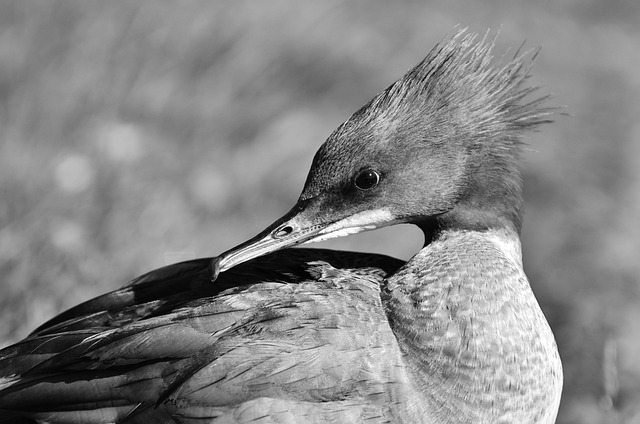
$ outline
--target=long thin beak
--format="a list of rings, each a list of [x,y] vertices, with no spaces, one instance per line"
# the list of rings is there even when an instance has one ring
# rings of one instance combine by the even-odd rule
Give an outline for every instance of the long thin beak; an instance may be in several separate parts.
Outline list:
[[[334,222],[328,222],[314,223],[317,218],[314,213],[309,213],[309,201],[301,201],[286,214],[256,236],[223,253],[213,260],[211,265],[212,281],[215,281],[219,273],[227,270],[239,264],[260,256],[288,247],[309,241],[322,236],[325,229]]]
[[[210,266],[211,272],[211,280],[215,281],[220,273],[249,260],[282,249],[302,243],[326,240],[332,238],[345,236],[403,222],[395,217],[388,209],[383,208],[379,209],[349,212],[345,209],[337,210],[328,206],[319,196],[300,201],[286,214],[253,238],[225,252],[212,261]]]

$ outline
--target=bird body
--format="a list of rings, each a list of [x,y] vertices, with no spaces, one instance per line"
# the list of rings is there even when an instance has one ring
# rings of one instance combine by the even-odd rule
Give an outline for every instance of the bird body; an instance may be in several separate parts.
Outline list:
[[[410,368],[419,392],[427,394],[428,410],[433,423],[490,423],[554,423],[562,387],[562,369],[553,335],[532,292],[521,265],[520,246],[517,236],[504,232],[449,231],[440,235],[398,271],[388,278],[383,296],[390,323],[402,352],[406,367]]]
[[[358,254],[317,249],[297,249],[292,252],[277,252],[254,262],[241,265],[221,275],[215,285],[210,283],[209,258],[169,266],[137,278],[131,285],[86,302],[44,326],[22,342],[3,350],[0,369],[17,371],[22,376],[17,385],[5,374],[0,407],[35,413],[32,407],[49,407],[55,411],[33,415],[38,418],[64,422],[172,422],[175,413],[187,422],[199,415],[218,418],[222,422],[248,422],[264,414],[280,415],[272,422],[285,422],[288,413],[299,422],[327,422],[357,422],[366,417],[384,416],[381,404],[383,380],[374,385],[368,377],[395,371],[391,359],[400,357],[382,308],[379,294],[382,278],[403,262],[379,255]]]
[[[521,132],[548,121],[549,109],[540,106],[545,98],[523,101],[534,89],[524,87],[531,61],[520,55],[502,67],[491,66],[491,44],[461,33],[434,48],[427,58],[362,108],[334,132],[316,154],[302,194],[293,209],[255,237],[212,259],[195,260],[151,271],[121,289],[81,304],[49,321],[24,340],[0,351],[0,415],[54,422],[207,423],[514,423],[549,424],[555,422],[562,386],[562,369],[555,341],[522,268],[520,241],[522,198],[518,158]],[[403,222],[415,224],[425,233],[425,246],[407,262],[379,255],[311,249],[282,249],[298,244],[351,234]]]

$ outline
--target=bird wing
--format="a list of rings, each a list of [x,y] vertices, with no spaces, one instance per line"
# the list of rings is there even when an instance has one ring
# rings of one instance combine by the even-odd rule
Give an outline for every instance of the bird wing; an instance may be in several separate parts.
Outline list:
[[[40,419],[91,422],[186,422],[218,419],[236,423],[268,418],[267,422],[314,422],[324,419],[355,422],[367,417],[384,417],[381,400],[385,395],[385,385],[396,381],[400,354],[380,302],[379,282],[403,263],[387,257],[310,249],[293,249],[251,261],[221,275],[215,283],[210,282],[209,258],[165,267],[142,276],[125,287],[81,304],[46,323],[24,340],[0,352],[0,408]]]

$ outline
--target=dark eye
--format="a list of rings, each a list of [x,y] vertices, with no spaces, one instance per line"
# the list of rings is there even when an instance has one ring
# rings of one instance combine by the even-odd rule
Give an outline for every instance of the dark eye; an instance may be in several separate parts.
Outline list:
[[[368,190],[374,187],[379,183],[380,179],[380,175],[375,171],[371,169],[367,169],[359,172],[356,176],[353,182],[357,188],[363,190]]]

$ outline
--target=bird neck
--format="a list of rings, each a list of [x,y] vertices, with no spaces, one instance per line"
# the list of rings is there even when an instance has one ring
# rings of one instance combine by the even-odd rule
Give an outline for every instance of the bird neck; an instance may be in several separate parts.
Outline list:
[[[438,423],[459,422],[498,422],[502,419],[511,422],[551,423],[555,419],[562,383],[562,371],[554,338],[534,296],[522,268],[519,236],[515,230],[502,229],[485,231],[445,230],[433,234],[433,240],[389,279],[383,290],[383,298],[391,327],[395,334],[416,390],[423,394],[425,407]]]

